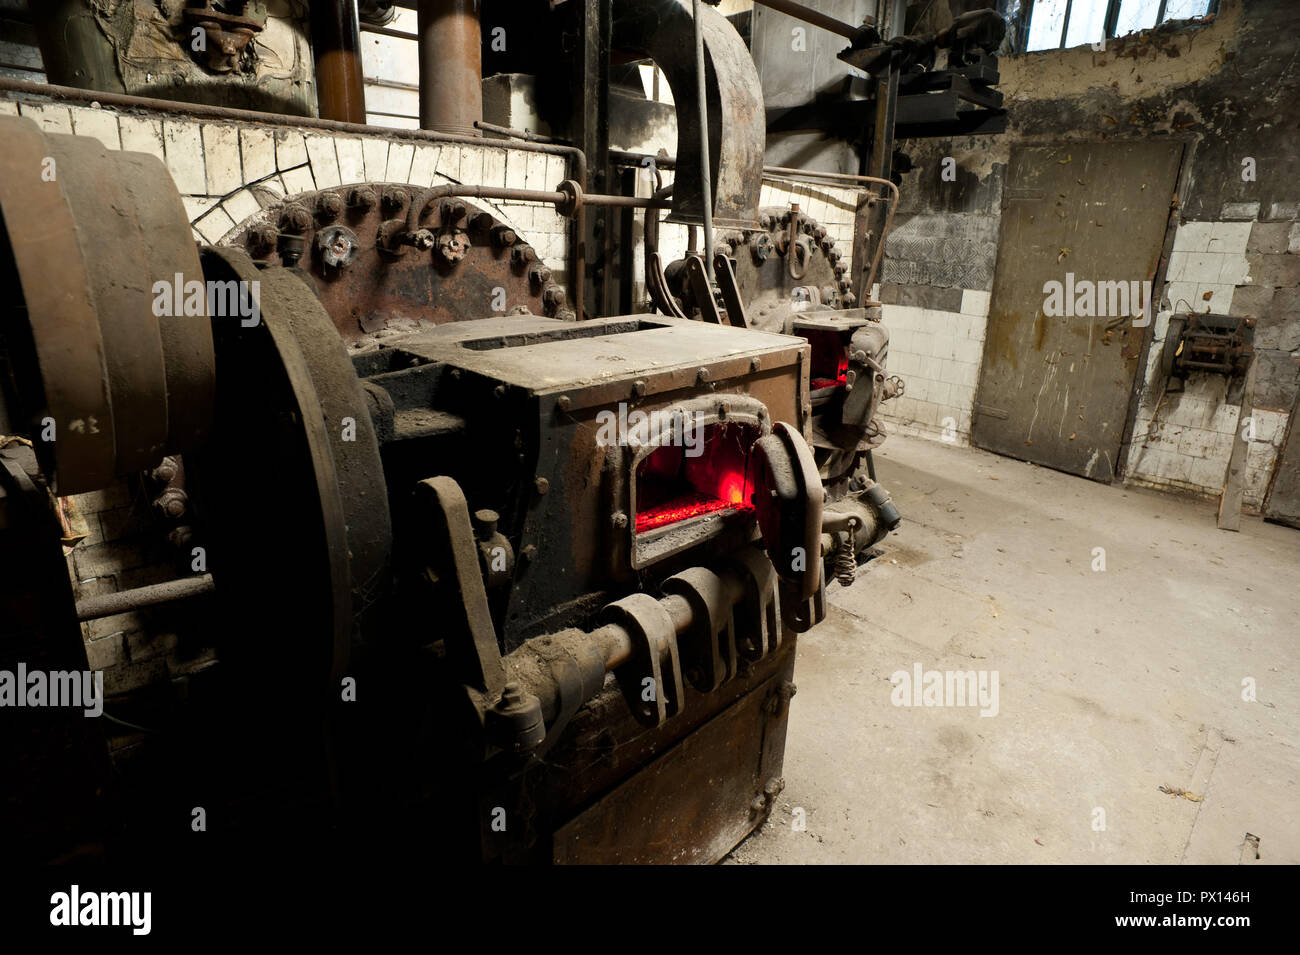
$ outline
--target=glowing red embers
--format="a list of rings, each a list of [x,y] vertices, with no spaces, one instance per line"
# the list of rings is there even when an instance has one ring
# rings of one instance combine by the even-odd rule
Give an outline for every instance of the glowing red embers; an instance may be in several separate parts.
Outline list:
[[[753,484],[747,474],[750,449],[761,434],[757,427],[745,423],[714,422],[691,434],[692,441],[659,446],[637,465],[635,490],[635,532],[642,533],[707,515],[726,512],[745,513],[754,511],[749,499]]]
[[[812,357],[810,371],[810,389],[816,391],[844,386],[847,382],[847,374],[849,363],[848,349],[837,332],[813,331],[805,335],[812,346]]]
[[[716,498],[711,498],[699,493],[691,493],[674,499],[637,515],[636,532],[641,533],[700,516],[725,510],[752,511],[754,507],[740,500],[723,500]],[[743,488],[743,476],[740,482]]]

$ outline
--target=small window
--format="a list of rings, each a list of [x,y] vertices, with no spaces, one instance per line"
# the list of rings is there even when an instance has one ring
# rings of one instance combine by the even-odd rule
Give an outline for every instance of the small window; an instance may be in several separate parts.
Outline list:
[[[1217,11],[1218,0],[1021,0],[1016,18],[1022,35],[1027,37],[1022,49],[1029,51],[1074,47],[1086,44],[1096,44],[1107,38],[1120,37],[1167,22],[1201,17]]]

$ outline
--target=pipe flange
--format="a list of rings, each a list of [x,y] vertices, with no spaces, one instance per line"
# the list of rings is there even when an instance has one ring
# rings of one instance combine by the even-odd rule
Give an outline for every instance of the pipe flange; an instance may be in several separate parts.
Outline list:
[[[582,204],[583,200],[583,190],[577,181],[572,179],[565,179],[556,187],[556,191],[563,193],[566,198],[556,205],[556,212],[566,218],[571,218]]]

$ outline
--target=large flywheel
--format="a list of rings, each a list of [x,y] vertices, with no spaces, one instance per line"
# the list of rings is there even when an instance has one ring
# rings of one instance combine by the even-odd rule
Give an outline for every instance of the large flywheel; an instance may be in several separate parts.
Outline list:
[[[210,413],[214,377],[206,295],[186,296],[186,287],[202,278],[183,205],[161,161],[150,155],[109,151],[95,139],[45,133],[29,119],[0,117],[0,135],[8,146],[0,155],[1,270],[7,295],[0,316],[0,350],[4,352],[3,394],[8,410],[5,430],[31,435],[45,473],[54,475],[59,494],[77,493],[102,487],[117,476],[154,467],[164,454],[186,451],[202,440]]]
[[[247,627],[232,644],[235,653],[267,654],[314,676],[311,687],[338,686],[376,627],[370,613],[388,587],[391,531],[383,467],[364,392],[330,316],[299,275],[281,267],[258,269],[242,250],[214,246],[203,251],[203,266],[210,282],[240,282],[258,301],[261,319],[254,325],[238,315],[213,320],[218,376],[212,442],[193,473],[203,482],[196,490],[207,509],[212,537],[211,573],[227,607],[241,607]]]

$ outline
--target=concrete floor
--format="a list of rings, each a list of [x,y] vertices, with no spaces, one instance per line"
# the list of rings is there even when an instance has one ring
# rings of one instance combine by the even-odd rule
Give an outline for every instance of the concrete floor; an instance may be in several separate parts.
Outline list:
[[[1245,834],[1259,836],[1259,864],[1300,862],[1300,531],[1244,517],[1239,534],[1215,529],[1215,505],[1143,490],[1111,487],[979,451],[895,436],[877,454],[878,478],[891,492],[906,521],[848,590],[831,583],[827,622],[800,640],[784,770],[785,787],[769,822],[732,853],[730,863],[1257,863]],[[985,717],[972,707],[894,706],[891,673],[924,669],[998,671],[998,715]],[[1256,703],[1242,700],[1245,678],[1255,680]],[[1105,548],[1105,572],[1092,570],[1096,547]]]

